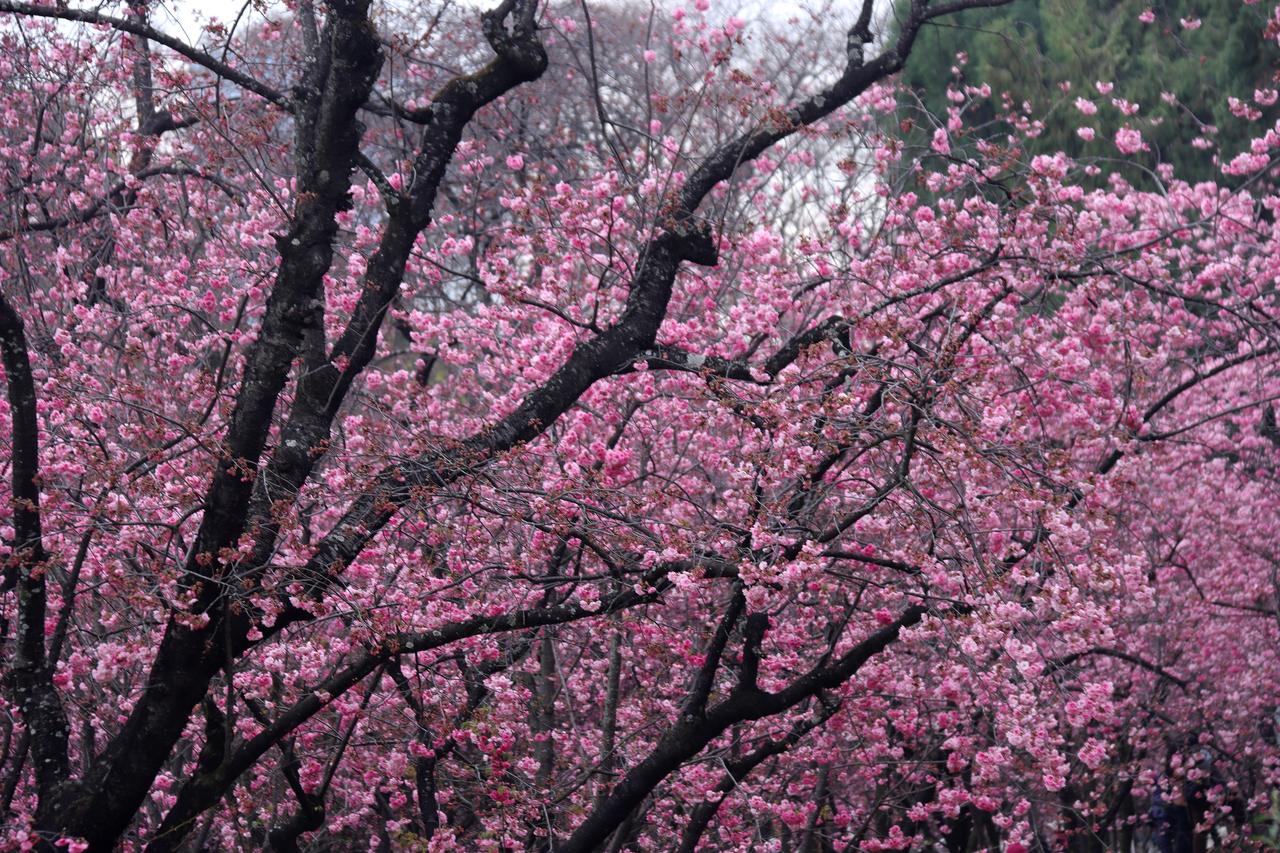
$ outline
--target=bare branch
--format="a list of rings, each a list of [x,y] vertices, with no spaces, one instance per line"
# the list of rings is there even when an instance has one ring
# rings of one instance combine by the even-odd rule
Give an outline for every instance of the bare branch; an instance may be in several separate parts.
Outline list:
[[[230,66],[207,53],[139,21],[105,15],[91,10],[70,8],[63,6],[48,6],[0,0],[0,12],[24,16],[50,18],[105,26],[148,39],[169,48],[199,65],[280,107],[290,110],[294,107],[288,97],[266,84]]]

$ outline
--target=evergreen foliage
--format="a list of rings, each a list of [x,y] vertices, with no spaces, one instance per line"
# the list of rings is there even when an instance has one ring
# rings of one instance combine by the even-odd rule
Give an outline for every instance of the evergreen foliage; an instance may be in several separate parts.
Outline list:
[[[1254,92],[1275,88],[1280,59],[1275,43],[1259,38],[1268,23],[1260,7],[1185,0],[1017,0],[998,10],[971,10],[925,29],[908,61],[904,77],[928,112],[944,121],[949,104],[942,79],[955,86],[981,80],[991,87],[992,97],[968,105],[967,124],[986,128],[988,138],[1002,136],[1014,127],[1013,116],[1038,115],[1044,128],[1026,144],[1029,155],[1060,150],[1081,159],[1110,153],[1105,143],[1125,124],[1140,130],[1150,150],[1136,160],[1148,166],[1168,162],[1178,177],[1194,182],[1220,176],[1219,165],[1241,151],[1255,132],[1251,122],[1231,113],[1231,96],[1261,112],[1261,120],[1269,124],[1277,118],[1277,107],[1257,103]],[[1092,99],[1098,105],[1096,140],[1086,141],[1076,134],[1082,118],[1074,104],[1077,97]],[[1140,112],[1126,117],[1111,101],[1117,97],[1140,105]],[[1114,83],[1114,91],[1101,96],[1095,82]],[[1188,144],[1197,136],[1204,139],[1194,147]]]

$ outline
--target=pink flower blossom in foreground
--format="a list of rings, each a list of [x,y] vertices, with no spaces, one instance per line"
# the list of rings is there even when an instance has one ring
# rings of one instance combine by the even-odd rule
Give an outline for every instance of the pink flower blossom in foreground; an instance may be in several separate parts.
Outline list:
[[[1141,132],[1131,127],[1123,127],[1115,133],[1115,145],[1122,154],[1134,154],[1146,148]]]

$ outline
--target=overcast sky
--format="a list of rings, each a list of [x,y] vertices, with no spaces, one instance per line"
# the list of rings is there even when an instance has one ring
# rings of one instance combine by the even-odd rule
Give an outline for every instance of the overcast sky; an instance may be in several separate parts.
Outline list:
[[[246,0],[161,0],[152,7],[154,25],[188,40],[196,40],[208,19],[215,18],[224,23],[230,23],[244,10],[242,25],[261,16],[251,7],[246,9]],[[801,3],[794,0],[711,0],[713,7],[723,7],[724,14],[736,14],[748,18],[764,15],[785,19],[801,9]],[[461,0],[462,4],[482,9],[497,5],[500,0]],[[282,8],[280,4],[268,1],[268,8]],[[669,0],[670,6],[681,5],[675,0]],[[852,8],[856,0],[844,0]],[[687,5],[692,6],[694,0],[688,0]]]

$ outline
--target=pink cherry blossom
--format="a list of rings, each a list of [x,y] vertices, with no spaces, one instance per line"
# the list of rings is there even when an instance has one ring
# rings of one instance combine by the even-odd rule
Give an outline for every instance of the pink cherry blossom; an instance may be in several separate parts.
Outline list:
[[[1213,120],[1131,102],[1151,81],[1062,81],[1051,104],[1014,104],[965,57],[922,98],[893,75],[910,47],[954,32],[941,13],[969,5],[967,27],[989,23],[983,2],[927,5],[941,20],[816,4],[753,17],[701,0],[696,15],[646,4],[494,3],[492,10],[351,2],[286,4],[181,40],[154,4],[11,4],[0,15],[0,570],[0,850],[760,850],[1121,849],[1161,831],[1159,813],[1181,796],[1196,813],[1180,840],[1245,851],[1269,825],[1280,776],[1276,531],[1280,531],[1280,241],[1273,89],[1225,93]],[[1221,178],[1192,184],[1157,156],[1183,145],[1206,150]],[[1280,17],[1243,15],[1233,35],[1274,52]],[[1110,146],[1044,150],[1044,131],[1055,121]]]
[[[1127,126],[1117,131],[1115,135],[1115,145],[1122,154],[1133,154],[1145,149],[1145,145],[1140,131]]]

